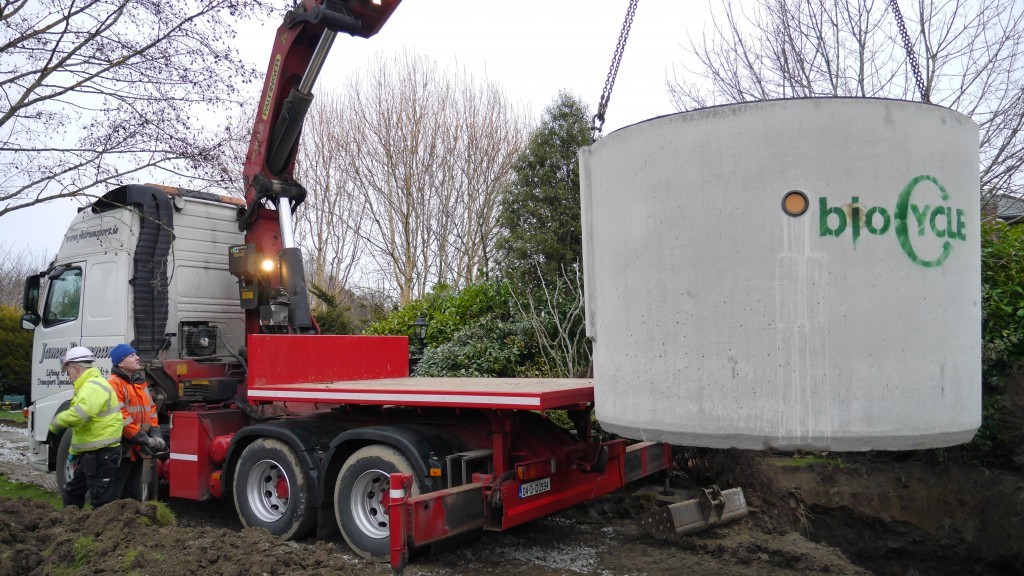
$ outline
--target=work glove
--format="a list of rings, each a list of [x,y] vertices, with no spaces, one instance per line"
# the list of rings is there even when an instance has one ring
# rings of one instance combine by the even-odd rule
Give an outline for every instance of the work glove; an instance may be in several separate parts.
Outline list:
[[[154,449],[158,452],[161,452],[167,449],[167,445],[166,441],[162,438],[161,429],[158,427],[151,427],[148,432],[150,438],[158,441],[158,447]]]
[[[130,438],[129,441],[136,444],[148,445],[150,441],[150,437],[140,430],[140,431]]]
[[[149,437],[147,441],[147,446],[151,451],[156,452],[161,452],[166,450],[166,444],[162,438],[156,437]]]

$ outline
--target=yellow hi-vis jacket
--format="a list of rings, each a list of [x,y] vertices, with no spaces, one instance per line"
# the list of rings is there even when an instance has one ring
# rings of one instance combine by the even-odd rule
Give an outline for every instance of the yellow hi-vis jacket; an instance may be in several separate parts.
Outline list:
[[[59,428],[73,428],[70,451],[73,455],[106,447],[119,445],[123,424],[121,406],[116,394],[97,368],[90,366],[74,383],[74,394],[69,408],[57,414],[53,423]]]

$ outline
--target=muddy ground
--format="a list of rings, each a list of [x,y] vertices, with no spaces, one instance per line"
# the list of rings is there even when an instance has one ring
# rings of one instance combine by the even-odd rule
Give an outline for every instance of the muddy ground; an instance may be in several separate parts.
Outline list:
[[[624,492],[503,533],[489,533],[447,550],[421,551],[404,572],[409,575],[515,574],[560,575],[785,575],[810,574],[920,576],[955,574],[1011,575],[1024,573],[1024,476],[949,466],[935,467],[858,457],[791,467],[792,459],[776,457],[771,464],[773,489],[747,489],[752,514],[740,522],[669,541],[655,540],[642,531],[634,516],[652,507],[650,496]],[[175,524],[162,527],[154,506],[121,500],[97,511],[58,510],[44,503],[0,498],[0,576],[29,574],[240,575],[315,574],[391,574],[389,566],[363,562],[337,537],[327,541],[283,542],[260,530],[242,529],[231,511],[214,503],[169,502],[177,517]],[[18,433],[0,425],[0,475],[52,487],[52,476],[34,473],[21,461],[4,460],[4,454],[17,449]],[[684,475],[675,475],[674,483],[686,483]]]

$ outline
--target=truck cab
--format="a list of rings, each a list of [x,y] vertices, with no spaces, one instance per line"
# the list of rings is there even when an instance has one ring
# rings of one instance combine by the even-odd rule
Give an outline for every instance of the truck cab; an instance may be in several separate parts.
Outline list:
[[[68,405],[73,394],[72,383],[60,369],[59,358],[72,346],[86,346],[96,354],[98,368],[106,375],[110,371],[109,351],[120,342],[131,343],[139,352],[156,397],[174,402],[182,395],[175,380],[165,373],[165,362],[172,359],[176,372],[187,372],[190,365],[231,362],[244,343],[244,315],[237,305],[237,288],[228,271],[228,247],[243,240],[235,221],[241,200],[192,191],[149,185],[127,185],[112,190],[79,211],[68,228],[57,256],[46,270],[25,279],[23,327],[34,331],[31,383],[30,428],[30,462],[35,469],[52,472],[57,466],[60,440],[47,431],[56,413]]]

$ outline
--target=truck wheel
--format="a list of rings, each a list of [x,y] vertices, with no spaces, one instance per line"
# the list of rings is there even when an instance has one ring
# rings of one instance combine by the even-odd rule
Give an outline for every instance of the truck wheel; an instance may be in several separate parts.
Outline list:
[[[68,461],[72,435],[72,430],[67,428],[64,432],[58,445],[55,468],[58,492],[62,494],[64,490],[64,486],[71,481],[74,475],[74,468],[68,465]]]
[[[397,450],[387,445],[371,445],[358,450],[350,456],[343,466],[337,478],[334,495],[335,512],[339,528],[344,538],[353,551],[366,559],[379,562],[388,561],[390,557],[388,503],[390,491],[389,474],[396,472],[412,474],[413,468],[406,458]],[[419,495],[418,478],[413,484],[411,495]]]
[[[261,438],[246,447],[240,455],[234,476],[233,487],[234,504],[244,527],[260,527],[283,539],[298,539],[304,537],[316,526],[316,516],[309,493],[309,483],[297,457],[285,443],[275,439]]]

